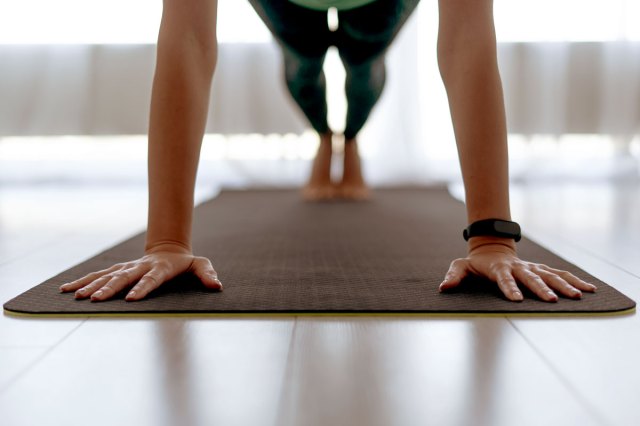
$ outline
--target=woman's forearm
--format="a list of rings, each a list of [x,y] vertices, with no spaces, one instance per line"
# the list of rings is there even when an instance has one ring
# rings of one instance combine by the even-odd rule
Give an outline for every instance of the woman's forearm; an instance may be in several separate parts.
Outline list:
[[[471,52],[466,58],[460,58],[459,70],[453,72],[454,76],[447,89],[461,167],[465,188],[469,222],[492,217],[509,219],[508,178],[508,154],[502,92],[498,73],[485,57],[476,52]]]
[[[163,16],[158,44],[156,72],[154,78],[151,103],[148,154],[149,204],[148,225],[145,252],[162,249],[191,251],[191,229],[194,199],[193,195],[201,145],[207,116],[210,89],[217,53],[214,31],[210,40],[200,39],[194,30],[186,27],[175,15]]]
[[[469,18],[467,22],[463,19],[441,31],[438,48],[439,65],[448,96],[465,189],[468,222],[491,218],[510,220],[507,135],[504,102],[501,82],[497,64],[495,31],[493,25],[492,8],[487,7]]]

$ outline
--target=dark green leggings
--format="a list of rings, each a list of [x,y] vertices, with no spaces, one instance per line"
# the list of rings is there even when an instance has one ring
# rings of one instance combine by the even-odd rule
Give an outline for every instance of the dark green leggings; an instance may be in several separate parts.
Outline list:
[[[378,0],[357,8],[338,12],[338,31],[331,31],[328,27],[326,12],[304,8],[286,0],[249,0],[283,50],[285,78],[289,91],[315,130],[321,134],[329,132],[327,117],[326,82],[322,67],[327,50],[331,45],[337,48],[346,71],[345,93],[347,100],[347,115],[344,133],[345,139],[354,139],[365,123],[382,92],[386,80],[385,63],[385,52],[417,5],[420,0]]]

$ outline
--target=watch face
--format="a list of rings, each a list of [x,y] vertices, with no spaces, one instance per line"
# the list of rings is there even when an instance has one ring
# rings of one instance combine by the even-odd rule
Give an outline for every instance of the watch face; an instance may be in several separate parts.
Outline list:
[[[494,229],[498,232],[508,234],[515,235],[519,234],[520,230],[519,225],[515,223],[511,222],[503,221],[496,221],[494,224]]]

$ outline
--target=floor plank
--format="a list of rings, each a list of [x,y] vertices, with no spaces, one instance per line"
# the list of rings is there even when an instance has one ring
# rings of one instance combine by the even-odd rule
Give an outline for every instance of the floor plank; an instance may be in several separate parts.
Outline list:
[[[0,410],[3,414],[3,423],[15,426],[40,424],[55,425],[190,425],[267,425],[274,424],[295,319],[162,320],[101,320],[91,319],[0,395]]]
[[[532,425],[549,424],[576,425],[599,424],[598,420],[572,394],[504,318],[487,318],[439,320],[411,319],[336,319],[300,318],[297,323],[278,425],[425,425]]]
[[[610,425],[627,425],[640,424],[640,407],[637,403],[637,393],[640,386],[640,370],[637,366],[640,356],[640,315],[635,314],[609,318],[549,319],[510,319],[517,330],[544,359],[560,373],[574,391]],[[552,246],[556,252],[572,262],[580,265],[590,273],[611,284],[635,300],[640,302],[640,278],[612,266],[608,261],[589,254],[569,244],[564,244],[560,238],[538,234],[538,240],[543,244]]]
[[[640,181],[606,182],[594,183],[556,182],[552,184],[530,184],[512,185],[512,205],[513,215],[523,226],[524,231],[533,234],[544,233],[559,237],[565,244],[570,244],[596,256],[607,260],[618,267],[629,271],[640,277],[640,199]]]
[[[10,383],[16,379],[33,365],[46,353],[49,348],[45,346],[31,346],[27,347],[0,347],[0,372],[0,395],[4,389],[9,387]]]

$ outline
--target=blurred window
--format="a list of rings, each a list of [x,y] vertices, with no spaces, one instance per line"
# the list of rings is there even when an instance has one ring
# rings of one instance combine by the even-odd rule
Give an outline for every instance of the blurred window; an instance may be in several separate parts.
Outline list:
[[[147,44],[156,42],[162,10],[162,0],[0,0],[0,44]],[[218,0],[218,41],[223,42],[268,42],[271,38],[269,33],[246,0]]]

